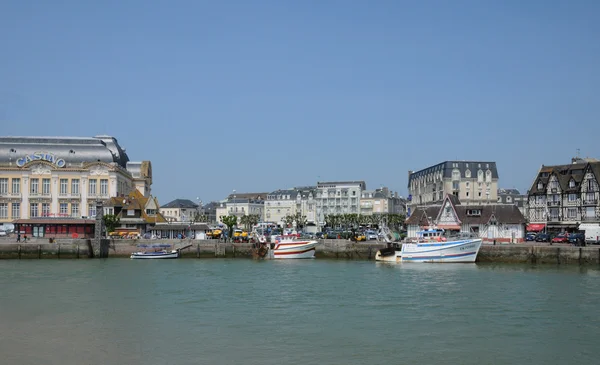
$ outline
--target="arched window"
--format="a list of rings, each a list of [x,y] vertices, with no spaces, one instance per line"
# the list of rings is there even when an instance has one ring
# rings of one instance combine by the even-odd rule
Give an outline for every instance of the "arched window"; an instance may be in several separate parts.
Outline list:
[[[478,182],[483,182],[484,178],[484,175],[482,170],[478,170]]]
[[[465,177],[467,178],[471,178],[471,172],[468,168],[465,172]]]
[[[486,181],[490,182],[492,179],[492,174],[490,170],[487,170],[486,173]]]

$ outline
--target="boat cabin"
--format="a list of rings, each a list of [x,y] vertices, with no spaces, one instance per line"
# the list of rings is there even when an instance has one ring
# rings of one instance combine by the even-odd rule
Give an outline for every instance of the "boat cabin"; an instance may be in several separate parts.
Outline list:
[[[416,232],[417,234],[417,241],[420,242],[432,242],[436,241],[439,242],[446,241],[445,233],[445,229],[427,229],[429,230],[424,230]]]

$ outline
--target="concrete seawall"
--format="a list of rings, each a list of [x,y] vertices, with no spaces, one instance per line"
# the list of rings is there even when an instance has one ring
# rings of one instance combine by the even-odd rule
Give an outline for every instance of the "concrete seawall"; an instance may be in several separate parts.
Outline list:
[[[511,263],[600,265],[600,246],[577,247],[566,245],[556,245],[512,244],[492,245],[484,244],[480,250],[477,261],[483,263]],[[149,245],[160,243],[167,243],[176,248],[192,245],[181,251],[182,258],[252,258],[252,243],[224,243],[212,240],[102,240],[104,257],[113,258],[128,258],[132,252],[139,251],[138,245],[144,244]],[[2,239],[0,243],[0,259],[58,259],[91,258],[93,251],[90,240],[58,239],[52,244],[45,240],[34,240],[23,243],[17,243]],[[373,260],[377,251],[387,245],[383,243],[356,243],[345,240],[320,240],[316,250],[316,257],[327,259],[360,260]]]

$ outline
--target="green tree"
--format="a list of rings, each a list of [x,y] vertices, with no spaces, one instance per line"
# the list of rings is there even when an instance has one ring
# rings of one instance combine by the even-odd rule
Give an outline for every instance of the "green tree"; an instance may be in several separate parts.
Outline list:
[[[296,228],[298,231],[302,231],[303,227],[306,225],[307,221],[307,220],[306,216],[302,215],[301,212],[297,212],[293,215],[293,219],[296,224]]]
[[[199,212],[195,212],[195,213],[192,219],[192,222],[196,223],[199,222],[207,222],[207,215],[203,214],[202,214]]]
[[[237,216],[233,215],[228,215],[230,216],[221,216],[220,218],[224,225],[225,224],[228,228],[228,236],[230,240],[233,236],[233,228],[237,223]]]
[[[106,228],[106,232],[109,233],[114,232],[115,228],[120,225],[120,220],[116,215],[108,214],[107,215],[103,215],[102,219],[104,224]]]
[[[285,224],[285,228],[292,226],[294,221],[294,216],[292,215],[286,215],[283,220]]]

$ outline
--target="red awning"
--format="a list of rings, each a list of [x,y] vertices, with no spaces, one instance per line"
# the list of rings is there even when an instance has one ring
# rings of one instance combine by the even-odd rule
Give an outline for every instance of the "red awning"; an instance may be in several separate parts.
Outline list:
[[[437,226],[438,228],[448,230],[460,230],[460,226],[458,225],[446,225],[442,224]]]
[[[545,224],[529,224],[528,226],[527,224],[526,230],[532,232],[542,231],[545,227]]]

